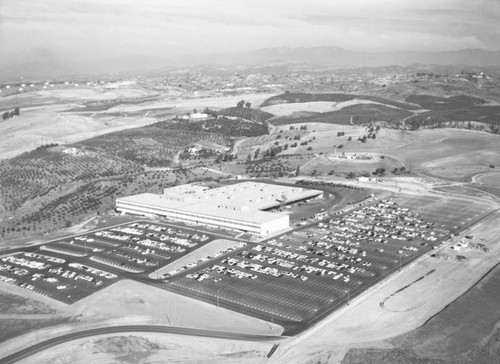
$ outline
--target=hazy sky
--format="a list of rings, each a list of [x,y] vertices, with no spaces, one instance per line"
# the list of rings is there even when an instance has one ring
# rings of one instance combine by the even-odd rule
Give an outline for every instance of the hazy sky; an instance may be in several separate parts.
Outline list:
[[[291,47],[333,46],[362,51],[421,50],[451,50],[467,48],[500,49],[500,0],[115,0],[0,0],[0,47],[4,61],[31,53],[59,61],[83,61],[87,59],[112,58],[135,54],[149,54],[159,57],[181,54],[199,54],[220,53],[286,46]]]

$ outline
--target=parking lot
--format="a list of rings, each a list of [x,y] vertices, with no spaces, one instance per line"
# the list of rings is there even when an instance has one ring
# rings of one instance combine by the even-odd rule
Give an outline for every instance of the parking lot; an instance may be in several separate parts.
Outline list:
[[[192,270],[168,280],[165,284],[180,292],[259,317],[269,321],[279,322],[290,330],[311,323],[339,305],[348,303],[350,299],[391,272],[400,269],[405,263],[430,250],[451,232],[430,222],[422,220],[417,213],[400,206],[390,198],[362,206],[346,214],[259,244],[249,244],[216,261],[197,270]]]
[[[55,299],[67,303],[73,303],[123,278],[140,278],[147,279],[148,274],[211,241],[213,237],[206,234],[157,223],[140,221],[115,226],[50,242],[45,244],[16,251],[4,256],[0,257],[0,281],[8,283]]]
[[[210,249],[210,253],[199,253],[170,269],[169,264],[214,240],[216,235],[206,231],[157,222],[145,221],[129,222],[19,250],[0,257],[0,280],[70,304],[125,278],[136,280],[283,325],[287,334],[292,334],[317,321],[340,306],[349,303],[352,298],[410,261],[427,252],[470,220],[465,214],[444,213],[443,209],[460,207],[454,201],[438,202],[428,199],[390,197],[386,194],[365,200],[334,216],[323,220],[309,218],[306,224],[284,234],[262,242],[234,240],[234,244],[224,244]],[[479,207],[468,207],[476,209],[474,217],[479,218],[487,211]]]

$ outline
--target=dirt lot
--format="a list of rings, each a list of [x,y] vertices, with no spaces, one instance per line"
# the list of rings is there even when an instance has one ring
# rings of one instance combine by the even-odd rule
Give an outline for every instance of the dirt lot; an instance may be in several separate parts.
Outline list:
[[[54,313],[55,311],[53,308],[39,301],[33,300],[26,297],[20,296],[12,293],[2,292],[0,290],[0,315],[9,314],[45,314]]]
[[[213,363],[248,364],[265,361],[267,353],[271,350],[273,343],[252,343],[243,341],[200,338],[161,334],[152,334],[134,333],[129,335],[118,336],[114,335],[105,335],[88,339],[79,340],[63,345],[54,348],[52,352],[46,352],[26,360],[25,364],[86,363],[108,363],[112,362],[123,363],[166,363]]]
[[[377,362],[405,364],[422,363],[494,363],[500,360],[499,342],[500,338],[500,314],[498,310],[498,304],[500,288],[500,266],[497,266],[489,273],[472,289],[434,317],[422,327],[409,333],[388,340],[391,347],[386,349],[351,349],[342,362],[346,364]]]

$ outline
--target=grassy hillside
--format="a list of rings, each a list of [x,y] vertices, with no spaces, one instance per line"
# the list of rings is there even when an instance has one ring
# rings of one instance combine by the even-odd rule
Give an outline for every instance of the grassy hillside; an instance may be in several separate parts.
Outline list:
[[[476,286],[433,318],[422,327],[409,333],[390,340],[395,347],[391,349],[350,349],[342,362],[344,364],[366,363],[409,364],[423,363],[434,364],[469,363],[500,363],[500,326],[500,312],[498,308],[500,285],[500,267],[498,266]]]
[[[398,124],[403,119],[412,115],[412,113],[403,109],[399,109],[378,104],[356,104],[344,108],[340,110],[302,117],[298,118],[293,115],[275,118],[270,121],[274,125],[280,125],[300,122],[303,123],[321,123],[344,124],[363,125],[370,123],[372,121],[384,121],[393,124]]]
[[[500,132],[500,106],[474,106],[469,108],[452,109],[444,110],[434,110],[421,113],[415,115],[405,121],[406,127],[414,130],[423,127],[466,127],[471,129],[476,127],[468,122],[477,122],[487,124],[490,126],[484,130],[499,134]],[[466,125],[458,125],[458,123],[466,123]]]
[[[217,112],[218,115],[237,117],[248,120],[258,122],[264,122],[273,117],[273,115],[269,113],[256,109],[244,107],[232,107],[230,108],[222,109]]]
[[[430,95],[413,95],[406,97],[405,101],[416,104],[420,105],[423,109],[436,110],[454,110],[474,107],[486,103],[483,99],[466,95],[462,95],[449,97],[441,97]]]
[[[344,102],[354,100],[356,99],[367,100],[383,104],[407,110],[415,110],[420,108],[416,105],[412,105],[408,103],[376,96],[334,93],[320,93],[316,94],[304,93],[286,93],[280,95],[274,96],[268,99],[261,105],[262,107],[285,103],[300,103],[320,101],[339,102]]]

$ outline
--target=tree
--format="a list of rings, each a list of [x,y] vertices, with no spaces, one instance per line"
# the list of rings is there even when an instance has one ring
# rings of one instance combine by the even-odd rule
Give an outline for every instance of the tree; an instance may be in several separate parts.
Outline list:
[[[240,108],[244,107],[245,101],[246,100],[241,100],[237,103],[237,107]]]
[[[197,109],[195,107],[193,110],[194,115],[195,114],[197,113]]]
[[[245,105],[245,107],[250,108],[251,106],[251,102],[246,102]]]
[[[254,156],[254,160],[258,159],[260,152],[260,148],[259,148],[255,151]]]
[[[300,174],[300,166],[297,166],[295,173],[295,176],[299,176]]]

